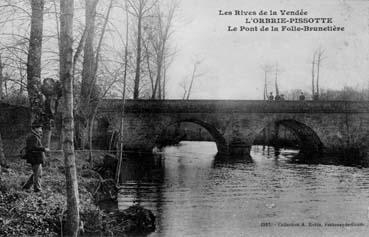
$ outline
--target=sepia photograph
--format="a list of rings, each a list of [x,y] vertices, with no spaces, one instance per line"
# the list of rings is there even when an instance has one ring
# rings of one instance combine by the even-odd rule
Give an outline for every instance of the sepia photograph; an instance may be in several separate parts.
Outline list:
[[[120,236],[149,237],[222,237],[369,236],[369,0],[363,0],[43,0],[0,0],[0,236],[57,236],[86,237]]]

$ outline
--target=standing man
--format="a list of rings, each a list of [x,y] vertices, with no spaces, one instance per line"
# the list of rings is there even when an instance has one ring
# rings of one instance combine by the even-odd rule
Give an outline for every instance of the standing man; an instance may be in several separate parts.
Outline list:
[[[269,101],[273,101],[274,99],[273,93],[271,91],[270,94],[268,98]]]
[[[305,99],[305,96],[303,92],[302,91],[299,97],[299,100],[302,101],[306,100]]]
[[[33,124],[31,128],[31,134],[27,137],[26,144],[27,163],[31,163],[33,173],[23,187],[23,189],[30,189],[33,183],[34,191],[39,193],[41,190],[42,165],[44,164],[45,156],[45,152],[49,152],[49,149],[42,146],[41,138],[42,136],[42,126],[39,124]]]
[[[280,101],[281,100],[281,96],[278,94],[276,94],[275,99],[275,101]]]

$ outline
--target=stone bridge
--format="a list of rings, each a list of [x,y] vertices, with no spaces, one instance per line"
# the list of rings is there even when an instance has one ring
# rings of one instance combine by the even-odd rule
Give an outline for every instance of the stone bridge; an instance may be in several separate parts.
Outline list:
[[[346,151],[360,151],[360,154],[367,154],[369,141],[369,102],[343,101],[270,101],[222,100],[167,100],[163,101],[157,100],[127,100],[124,109],[124,145],[126,150],[143,151],[151,151],[158,143],[168,127],[183,122],[190,122],[200,125],[210,133],[214,139],[219,153],[232,154],[248,154],[256,136],[268,125],[282,125],[294,132],[297,136],[301,144],[301,150],[305,152],[318,152],[333,153]],[[119,131],[120,120],[123,108],[120,100],[103,100],[99,114],[100,121],[105,121],[107,130],[112,131]]]

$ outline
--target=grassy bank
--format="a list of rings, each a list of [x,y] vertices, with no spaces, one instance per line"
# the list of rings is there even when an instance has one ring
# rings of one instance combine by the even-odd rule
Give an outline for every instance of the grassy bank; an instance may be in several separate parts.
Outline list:
[[[42,181],[42,187],[43,191],[40,193],[34,193],[32,189],[28,191],[21,190],[22,185],[28,178],[31,173],[30,165],[20,159],[13,159],[8,162],[9,168],[2,168],[0,183],[0,235],[7,236],[33,236],[37,235],[58,236],[63,235],[66,212],[66,193],[63,158],[61,153],[51,153],[48,158],[43,170]],[[96,205],[97,188],[101,186],[99,175],[92,168],[97,165],[97,161],[101,161],[104,154],[101,152],[94,152],[94,163],[91,165],[87,160],[87,153],[83,152],[77,152],[76,156],[77,164],[80,201],[81,225],[81,234],[91,236],[99,235],[110,236],[125,233],[133,228],[133,224],[127,213],[122,212],[118,213],[105,213]]]

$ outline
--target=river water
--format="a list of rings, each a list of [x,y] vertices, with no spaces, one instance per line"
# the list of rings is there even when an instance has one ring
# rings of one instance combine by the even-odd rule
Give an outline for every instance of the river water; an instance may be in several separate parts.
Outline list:
[[[148,236],[293,236],[369,236],[369,169],[336,165],[313,164],[313,165],[292,163],[291,160],[299,151],[281,149],[277,151],[271,147],[253,146],[251,154],[252,159],[226,159],[216,158],[216,145],[210,142],[181,142],[178,146],[166,147],[161,154],[144,158],[133,158],[125,161],[122,170],[121,185],[118,201],[118,208],[124,209],[134,204],[139,204],[153,211],[157,218],[157,230]]]

